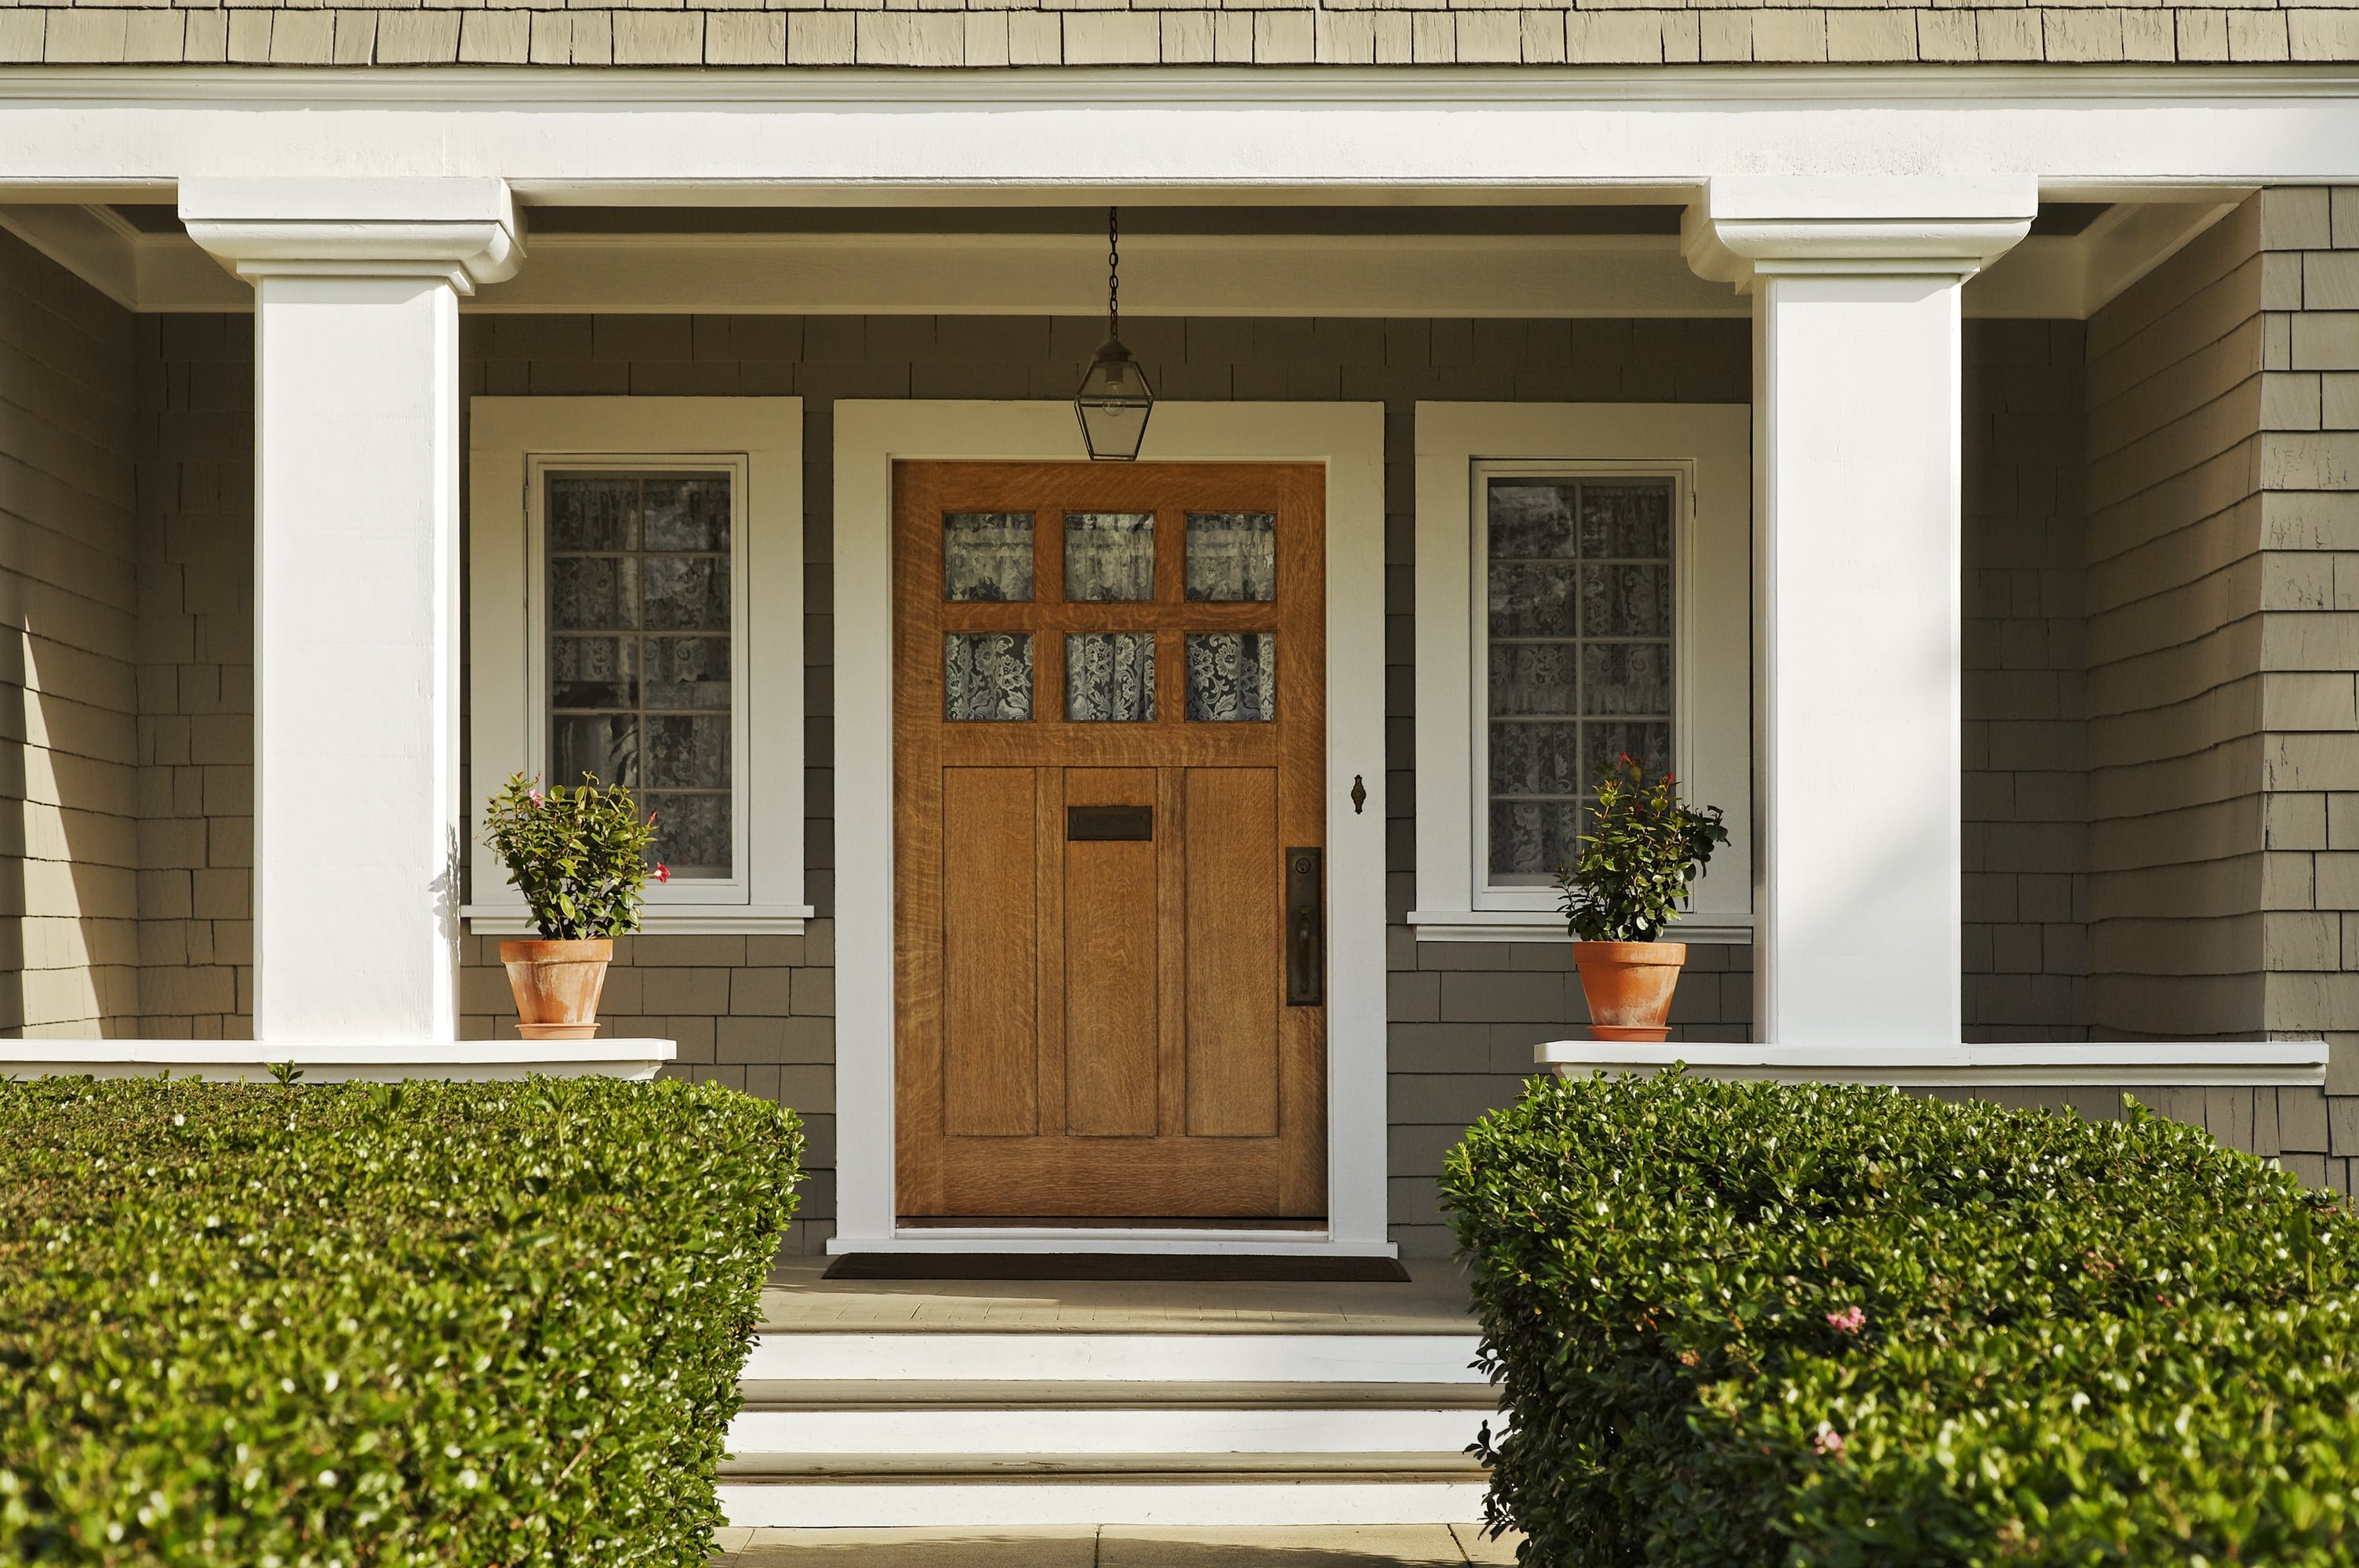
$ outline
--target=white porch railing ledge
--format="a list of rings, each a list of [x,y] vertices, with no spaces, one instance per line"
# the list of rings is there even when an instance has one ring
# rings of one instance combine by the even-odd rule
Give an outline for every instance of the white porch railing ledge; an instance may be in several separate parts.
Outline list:
[[[1567,1077],[1596,1073],[1649,1073],[1680,1064],[1701,1077],[1790,1082],[1859,1082],[1909,1086],[1998,1087],[2006,1086],[2185,1087],[2323,1086],[2328,1056],[2324,1041],[2033,1043],[1928,1046],[1736,1044],[1696,1043],[1634,1044],[1563,1039],[1536,1046],[1535,1060]]]
[[[74,1076],[111,1078],[170,1076],[221,1081],[271,1081],[274,1067],[292,1063],[307,1083],[425,1079],[472,1081],[520,1079],[528,1076],[614,1077],[646,1081],[676,1057],[676,1043],[667,1039],[618,1037],[567,1041],[489,1040],[452,1042],[319,1043],[109,1039],[28,1039],[0,1042],[0,1076],[21,1078]]]

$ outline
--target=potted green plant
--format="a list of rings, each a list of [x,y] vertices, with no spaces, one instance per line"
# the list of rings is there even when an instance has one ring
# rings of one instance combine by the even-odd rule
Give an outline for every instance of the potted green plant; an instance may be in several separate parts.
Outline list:
[[[657,834],[655,813],[641,818],[631,793],[622,785],[603,786],[587,773],[581,786],[542,789],[518,773],[487,804],[484,835],[530,909],[539,938],[500,942],[499,951],[517,1006],[519,1033],[525,1039],[582,1039],[595,1036],[598,1005],[615,936],[638,929],[645,881],[669,881],[668,867],[647,858]]]
[[[1720,807],[1690,808],[1680,802],[1669,773],[1651,782],[1625,753],[1601,766],[1598,795],[1576,864],[1558,870],[1556,881],[1596,1040],[1656,1043],[1668,1037],[1669,1008],[1687,950],[1685,943],[1661,941],[1659,933],[1677,917],[1694,876],[1728,837]]]

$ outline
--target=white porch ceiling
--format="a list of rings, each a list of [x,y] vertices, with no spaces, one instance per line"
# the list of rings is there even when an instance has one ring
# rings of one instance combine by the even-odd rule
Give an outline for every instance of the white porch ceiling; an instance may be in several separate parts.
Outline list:
[[[570,221],[556,232],[530,233],[522,271],[466,302],[469,312],[1093,315],[1103,308],[1105,251],[1102,236],[1061,223],[1051,232],[952,222],[833,226],[768,232],[701,232],[693,211],[680,210],[674,228],[589,231]],[[1135,232],[1123,239],[1125,308],[1134,316],[1594,318],[1747,317],[1751,301],[1690,270],[1675,232],[1503,232],[1496,207],[1471,210],[1466,232],[1425,222],[1406,232],[1332,232],[1357,225],[1306,224],[1327,232]],[[2035,233],[1965,288],[1965,314],[1990,318],[2084,319],[2232,209],[2243,191],[2214,189],[2114,204],[2076,233]],[[0,224],[127,308],[147,313],[251,309],[252,291],[173,225],[137,226],[114,207],[71,201],[0,204]]]

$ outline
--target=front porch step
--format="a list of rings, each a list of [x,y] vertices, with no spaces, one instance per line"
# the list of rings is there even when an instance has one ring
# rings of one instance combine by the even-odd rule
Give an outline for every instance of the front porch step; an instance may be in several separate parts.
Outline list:
[[[1080,1406],[1146,1410],[1247,1408],[1257,1410],[1321,1410],[1344,1402],[1355,1409],[1494,1410],[1496,1402],[1493,1387],[1482,1382],[1282,1382],[1022,1380],[928,1381],[876,1379],[813,1379],[770,1381],[740,1380],[741,1405],[745,1411],[931,1411],[984,1409],[1006,1411]]]
[[[1136,1523],[1198,1527],[1335,1523],[1465,1523],[1479,1519],[1485,1473],[1463,1450],[1495,1409],[1494,1389],[1471,1367],[1476,1340],[1468,1334],[1238,1333],[1231,1324],[1221,1331],[1192,1333],[763,1332],[748,1361],[721,1478],[722,1501],[733,1526],[1033,1526]]]
[[[1455,1481],[1484,1475],[1480,1464],[1460,1450],[1427,1453],[1372,1452],[1266,1453],[1259,1452],[1107,1453],[976,1454],[967,1451],[738,1454],[720,1467],[724,1480],[786,1479],[1088,1480],[1114,1477],[1200,1481],[1210,1479],[1322,1479]]]

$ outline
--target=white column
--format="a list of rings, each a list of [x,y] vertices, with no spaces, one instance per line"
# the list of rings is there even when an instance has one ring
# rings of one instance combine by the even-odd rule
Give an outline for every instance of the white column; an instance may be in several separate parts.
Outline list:
[[[2025,235],[2038,201],[2031,179],[1747,178],[1714,180],[1687,222],[1686,253],[1700,273],[1749,289],[1755,299],[1756,1039],[1789,1045],[1956,1045],[1962,1039],[1961,292],[1967,278]]]
[[[460,843],[457,297],[512,273],[521,254],[513,201],[500,180],[277,180],[190,179],[180,186],[180,213],[191,236],[256,288],[255,1030],[257,1042],[308,1045],[455,1040]]]

